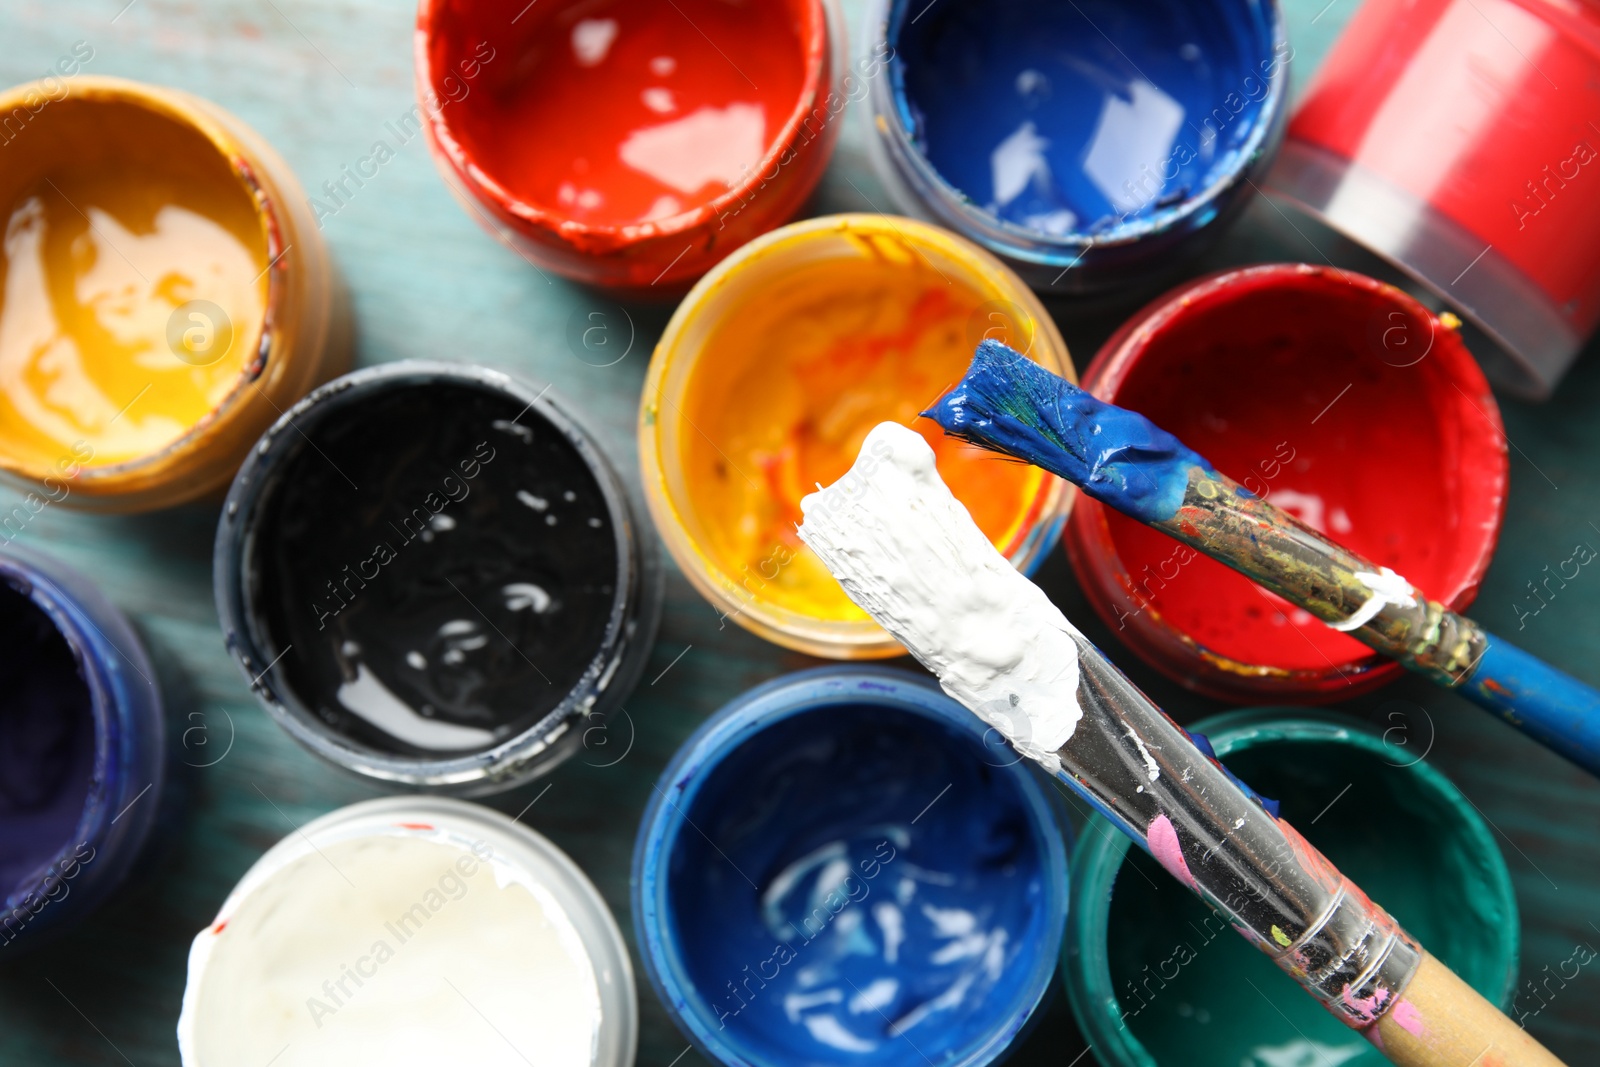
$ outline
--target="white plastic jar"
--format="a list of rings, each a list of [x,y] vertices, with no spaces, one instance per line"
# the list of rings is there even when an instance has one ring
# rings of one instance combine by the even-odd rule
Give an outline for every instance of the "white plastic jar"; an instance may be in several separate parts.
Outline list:
[[[541,835],[495,811],[454,799],[408,796],[361,802],[312,821],[271,848],[240,881],[213,922],[194,939],[177,1038],[184,1067],[222,1067],[271,1059],[276,1067],[315,1067],[353,1063],[519,1065],[532,1061],[551,1067],[632,1067],[637,1043],[637,1003],[633,977],[622,935],[599,893],[574,862]]]

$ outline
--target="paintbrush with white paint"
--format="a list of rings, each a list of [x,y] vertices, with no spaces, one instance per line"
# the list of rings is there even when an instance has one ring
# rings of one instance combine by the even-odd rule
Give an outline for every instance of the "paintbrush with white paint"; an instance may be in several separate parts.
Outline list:
[[[1548,1067],[1560,1062],[1422,948],[1286,823],[1272,816],[1080,634],[1047,597],[1000,555],[939,478],[931,449],[916,432],[887,422],[870,433],[852,470],[838,482],[803,499],[800,537],[823,559],[850,597],[938,677],[944,690],[1008,737],[1013,745],[1088,799],[1343,1021],[1404,1067],[1462,1067],[1494,1063],[1507,1067]]]

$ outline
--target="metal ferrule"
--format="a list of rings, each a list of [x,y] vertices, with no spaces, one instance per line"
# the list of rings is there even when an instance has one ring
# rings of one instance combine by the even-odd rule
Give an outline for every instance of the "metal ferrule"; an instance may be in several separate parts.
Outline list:
[[[1336,628],[1356,616],[1377,593],[1360,575],[1377,575],[1384,569],[1342,547],[1224,475],[1194,467],[1182,505],[1173,517],[1151,525],[1242,573]],[[1412,589],[1412,604],[1386,599],[1370,619],[1349,632],[1363,643],[1444,684],[1459,685],[1486,648],[1486,635],[1478,625]]]
[[[1365,1029],[1380,1017],[1403,991],[1419,965],[1422,951],[1386,911],[1374,904],[1286,822],[1270,816],[1249,790],[1199,751],[1184,731],[1169,719],[1087,640],[1075,634],[1080,653],[1079,700],[1084,713],[1070,741],[1056,753],[1062,765],[1058,775],[1148,849],[1164,865],[1351,1028]]]

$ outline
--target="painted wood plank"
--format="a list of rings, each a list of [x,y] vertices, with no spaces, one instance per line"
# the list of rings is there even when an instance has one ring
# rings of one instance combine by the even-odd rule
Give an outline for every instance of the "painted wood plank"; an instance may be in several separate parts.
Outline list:
[[[384,139],[396,156],[324,220],[324,232],[353,295],[359,323],[358,363],[425,358],[486,362],[552,385],[586,415],[626,477],[637,481],[633,420],[648,353],[671,307],[629,304],[635,347],[614,367],[590,367],[564,345],[566,322],[592,305],[593,295],[540,273],[489,238],[446,192],[420,139],[401,140],[386,125],[411,108],[411,3],[399,0],[14,0],[0,8],[0,81],[10,84],[40,74],[81,39],[96,50],[86,70],[181,86],[230,108],[272,141],[314,195]],[[35,957],[0,962],[0,1064],[176,1064],[174,1035],[189,937],[208,921],[233,883],[265,848],[311,817],[380,792],[313,761],[263,716],[222,648],[209,586],[214,504],[137,517],[88,516],[50,507],[31,524],[23,540],[94,574],[109,597],[133,616],[159,662],[175,728],[186,732],[188,813],[169,854],[79,932]],[[675,748],[706,715],[748,686],[813,662],[726,626],[670,566],[663,631],[628,715],[545,781],[491,802],[513,816],[538,797],[523,818],[572,854],[594,878],[631,938],[626,879],[633,835],[653,781]],[[1421,748],[1473,798],[1500,833],[1524,914],[1524,977],[1538,981],[1583,941],[1600,946],[1600,787],[1459,699],[1407,680],[1349,708]],[[1600,683],[1600,575],[1585,571],[1518,632],[1518,598],[1578,541],[1600,542],[1600,444],[1589,413],[1600,409],[1600,363],[1586,355],[1557,400],[1542,409],[1506,403],[1514,479],[1504,538],[1474,615],[1578,676]],[[1532,1017],[1529,1029],[1572,1063],[1600,1062],[1600,1025],[1592,1014],[1600,979],[1586,970]],[[1047,564],[1040,582],[1092,637],[1183,722],[1217,708],[1145,671],[1094,618],[1060,555]],[[854,104],[838,154],[806,213],[886,209],[889,200],[866,164],[863,112]],[[1258,202],[1205,266],[1273,259],[1322,260],[1322,251],[1269,205]],[[1358,0],[1288,0],[1297,85],[1314,66]],[[1067,1064],[1085,1048],[1059,996],[1012,1063]],[[1128,307],[1051,304],[1081,366]],[[640,1064],[665,1067],[687,1046],[644,985]],[[844,4],[858,45],[864,4]]]

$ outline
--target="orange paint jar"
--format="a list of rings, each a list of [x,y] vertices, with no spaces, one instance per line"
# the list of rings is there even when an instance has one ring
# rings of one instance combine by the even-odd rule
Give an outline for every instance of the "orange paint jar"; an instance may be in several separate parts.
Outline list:
[[[1056,541],[1073,496],[1055,477],[951,439],[918,415],[962,375],[978,341],[987,336],[1010,343],[1059,375],[1074,375],[1063,341],[1043,307],[1015,274],[970,242],[928,224],[876,214],[817,218],[781,228],[743,248],[702,279],[675,313],[656,350],[643,393],[639,435],[646,500],[670,553],[719,615],[786,647],[839,659],[902,655],[902,648],[852,604],[821,562],[795,535],[801,496],[844,475],[869,429],[886,420],[918,428],[936,451],[940,473],[995,545],[1022,570],[1032,568]]]
[[[68,82],[32,83],[0,92],[0,115],[27,115],[6,146],[7,165],[0,173],[0,209],[5,217],[0,302],[0,476],[26,493],[23,508],[48,503],[131,511],[174,505],[221,491],[259,434],[302,394],[340,369],[347,356],[347,323],[328,257],[298,183],[285,163],[249,127],[213,104],[181,92],[112,78],[78,77]]]

